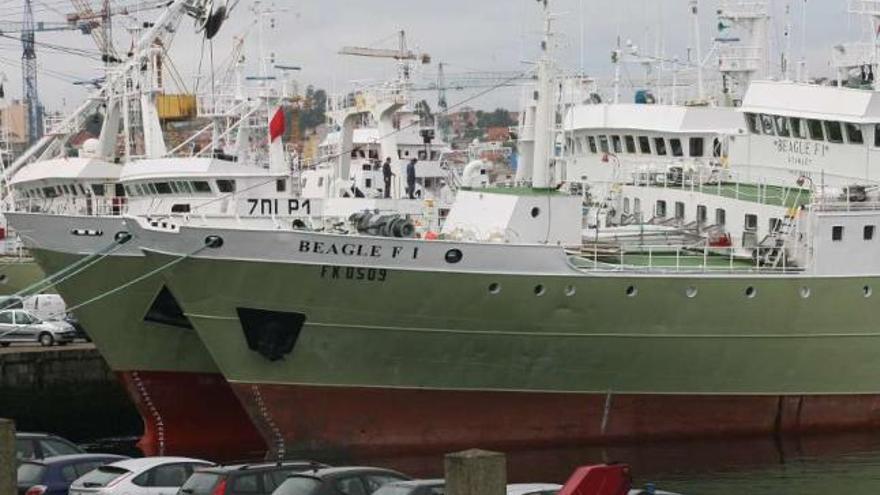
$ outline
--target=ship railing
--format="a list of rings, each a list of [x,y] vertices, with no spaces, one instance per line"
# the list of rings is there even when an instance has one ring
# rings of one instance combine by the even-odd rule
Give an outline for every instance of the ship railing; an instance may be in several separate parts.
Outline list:
[[[78,198],[50,198],[46,199],[36,198],[22,198],[15,201],[14,207],[16,212],[41,213],[64,215],[89,216],[120,216],[127,213],[127,203],[124,197],[98,197],[90,196]]]
[[[809,203],[811,190],[807,187],[777,185],[768,183],[764,180],[753,182],[740,181],[736,175],[718,167],[700,167],[693,169],[677,169],[666,167],[643,169],[633,173],[630,185],[641,187],[659,187],[696,193],[710,194],[727,198],[761,204],[791,207]]]
[[[880,16],[880,0],[848,0],[847,5],[848,13],[852,14],[861,15]]]
[[[861,42],[854,42],[850,43],[841,43],[838,47],[832,51],[832,67],[843,68],[857,67],[865,64],[869,64],[873,61],[875,54],[875,46],[873,43]]]
[[[721,0],[717,8],[720,17],[730,19],[758,18],[769,15],[768,1],[752,0]]]
[[[777,247],[756,247],[747,249],[734,247],[679,245],[638,245],[630,248],[613,244],[593,243],[567,249],[570,263],[578,270],[589,272],[678,273],[704,274],[708,273],[731,274],[774,274],[801,273],[806,269],[793,262],[788,254],[777,255]],[[779,259],[775,266],[765,262],[775,257]]]
[[[812,205],[811,207],[814,211],[825,212],[838,212],[861,211],[880,211],[880,202],[839,201],[835,201],[833,202],[820,202]]]
[[[757,71],[761,68],[762,54],[762,48],[758,46],[735,46],[723,45],[718,49],[719,67],[720,72],[752,72]]]

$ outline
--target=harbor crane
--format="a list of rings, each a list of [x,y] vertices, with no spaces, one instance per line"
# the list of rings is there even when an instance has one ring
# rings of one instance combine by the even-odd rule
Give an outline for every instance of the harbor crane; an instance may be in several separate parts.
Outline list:
[[[405,84],[408,83],[410,76],[410,61],[418,61],[422,64],[428,64],[432,61],[430,55],[426,53],[417,53],[408,48],[405,31],[401,29],[398,33],[398,41],[399,45],[397,49],[390,49],[352,46],[345,46],[338,53],[344,55],[367,57],[393,59],[399,61],[400,81]]]

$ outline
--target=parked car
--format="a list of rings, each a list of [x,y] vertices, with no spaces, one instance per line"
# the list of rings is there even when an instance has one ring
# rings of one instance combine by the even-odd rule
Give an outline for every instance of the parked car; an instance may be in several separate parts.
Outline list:
[[[96,468],[73,482],[69,491],[69,495],[174,495],[193,473],[197,468],[212,466],[210,461],[181,457],[147,457],[145,458],[124,460]]]
[[[6,296],[0,296],[0,310],[7,309],[24,309],[24,300],[20,296],[8,295]]]
[[[248,464],[239,464],[201,468],[197,469],[180,489],[178,495],[270,495],[290,474],[329,467],[325,465],[310,461],[284,461],[282,462],[263,462]]]
[[[516,484],[508,484],[506,488],[506,495],[557,495],[562,488],[563,485],[546,483],[520,483]]]
[[[379,488],[373,495],[445,495],[445,479],[424,479],[422,480],[417,480],[399,481],[386,484]]]
[[[0,346],[6,347],[15,342],[35,342],[47,347],[54,344],[65,345],[73,341],[75,334],[74,328],[69,324],[62,321],[44,322],[26,310],[14,310],[0,310]]]
[[[369,467],[330,467],[307,472],[292,474],[274,491],[272,495],[371,495],[384,485],[398,481],[410,480],[408,476],[392,470]]]
[[[69,312],[63,319],[63,321],[69,324],[74,328],[75,332],[75,339],[82,339],[87,342],[91,342],[91,339],[85,329],[81,324],[76,316]]]
[[[125,459],[127,457],[109,454],[72,454],[50,457],[40,460],[25,461],[18,466],[17,473],[18,495],[68,495],[69,486],[74,480],[100,466]]]
[[[82,449],[72,442],[61,437],[45,433],[16,432],[15,440],[16,454],[16,458],[19,462],[28,460],[41,459],[48,457],[73,454],[81,454],[86,452]]]

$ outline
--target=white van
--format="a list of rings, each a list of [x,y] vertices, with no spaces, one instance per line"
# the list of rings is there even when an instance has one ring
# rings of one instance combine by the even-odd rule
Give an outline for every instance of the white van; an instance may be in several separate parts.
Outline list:
[[[66,315],[66,304],[59,294],[40,294],[28,297],[23,300],[23,308],[42,320],[49,321],[55,321],[64,319]]]

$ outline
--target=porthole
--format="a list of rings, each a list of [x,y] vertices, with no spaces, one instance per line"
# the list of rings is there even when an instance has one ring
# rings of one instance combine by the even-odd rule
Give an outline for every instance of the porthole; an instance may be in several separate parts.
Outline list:
[[[863,287],[863,294],[865,298],[867,298],[871,297],[873,292],[871,287],[867,285]]]
[[[638,289],[634,286],[631,285],[626,288],[625,292],[628,297],[635,297],[638,293]]]
[[[746,288],[744,293],[746,297],[750,298],[754,298],[755,297],[757,293],[756,289],[752,286],[750,286]]]
[[[488,289],[489,293],[495,295],[499,294],[501,291],[501,287],[499,283],[495,282],[489,284]]]
[[[698,289],[694,286],[690,286],[686,288],[685,293],[688,298],[694,298],[696,297],[698,293]]]
[[[5,285],[8,281],[8,275],[6,274],[0,274],[0,284],[1,284]]]
[[[546,289],[543,285],[539,284],[534,287],[534,292],[536,296],[542,296],[546,293]]]
[[[445,257],[446,262],[452,264],[460,262],[463,258],[463,254],[461,250],[457,249],[451,249],[446,252]]]
[[[565,294],[567,297],[571,297],[575,295],[576,293],[576,287],[572,285],[570,285],[565,288]]]
[[[540,208],[538,207],[533,207],[531,210],[531,216],[534,218],[538,217],[540,213]]]
[[[811,293],[811,289],[808,287],[804,286],[800,288],[800,296],[805,299],[810,297]]]

